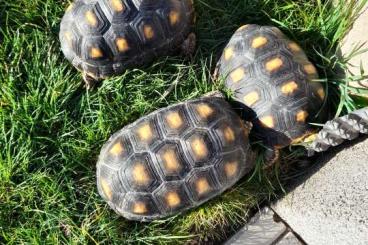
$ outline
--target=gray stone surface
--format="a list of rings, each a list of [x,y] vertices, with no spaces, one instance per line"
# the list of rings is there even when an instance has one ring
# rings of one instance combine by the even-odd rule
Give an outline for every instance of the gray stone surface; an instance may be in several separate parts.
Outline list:
[[[276,223],[273,218],[274,214],[272,210],[266,208],[255,215],[250,222],[237,233],[226,242],[225,245],[268,245],[272,244],[281,237],[287,232],[287,228],[282,222]]]
[[[291,232],[290,232],[284,236],[280,241],[275,244],[279,245],[303,245],[303,243],[299,241],[297,237]]]
[[[356,21],[353,26],[351,30],[345,38],[343,43],[341,49],[342,54],[345,55],[350,54],[353,49],[356,45],[365,43],[362,49],[368,49],[368,4],[364,9],[360,16]],[[349,71],[356,75],[360,75],[360,66],[362,62],[365,73],[366,76],[368,73],[368,52],[365,52],[351,59],[349,63],[350,63]],[[350,84],[358,87],[363,87],[368,88],[368,81],[364,81],[362,82]]]
[[[305,177],[298,180],[299,185],[294,186],[292,191],[272,206],[276,213],[308,244],[316,244],[320,245],[327,244],[345,245],[352,244],[357,245],[362,244],[368,244],[368,139],[342,150],[344,146],[339,148],[340,152],[332,152],[325,154],[316,166]]]

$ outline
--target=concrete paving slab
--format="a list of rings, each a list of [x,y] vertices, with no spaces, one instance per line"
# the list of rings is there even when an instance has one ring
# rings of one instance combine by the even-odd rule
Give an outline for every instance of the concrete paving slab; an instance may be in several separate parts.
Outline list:
[[[303,245],[303,243],[299,241],[297,237],[291,232],[290,232],[284,236],[280,241],[275,244],[277,245]]]
[[[345,38],[341,47],[341,51],[344,56],[351,53],[355,46],[360,44],[364,44],[363,49],[368,49],[368,4],[362,12],[360,16],[356,21],[353,26],[351,30]],[[362,63],[366,76],[368,73],[368,52],[365,52],[351,59],[350,62],[349,71],[356,75],[360,75],[360,67]],[[353,86],[358,87],[368,88],[368,82],[366,79],[365,81],[352,83]]]
[[[287,227],[281,222],[278,223],[274,221],[274,212],[268,208],[265,208],[254,216],[250,222],[232,237],[224,245],[267,245],[274,244],[274,242],[288,232]]]
[[[308,244],[314,245],[315,244],[321,245],[326,244],[346,245],[351,244],[357,245],[361,244],[368,245],[368,137],[363,141],[344,149],[345,145],[327,154],[323,155],[319,161],[306,175],[291,186],[292,191],[272,206],[275,212]]]

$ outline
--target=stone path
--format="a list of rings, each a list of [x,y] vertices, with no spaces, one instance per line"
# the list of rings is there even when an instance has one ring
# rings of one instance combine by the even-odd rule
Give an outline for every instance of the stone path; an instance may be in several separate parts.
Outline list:
[[[344,145],[322,156],[316,164],[300,178],[291,183],[286,196],[259,213],[244,227],[228,241],[225,245],[255,244],[281,244],[342,245],[362,245],[368,244],[368,137],[360,142],[352,145]]]
[[[224,245],[266,245],[270,244],[285,245],[301,245],[305,243],[296,236],[285,223],[278,219],[277,215],[269,208],[266,208],[261,211],[244,227],[229,240]]]

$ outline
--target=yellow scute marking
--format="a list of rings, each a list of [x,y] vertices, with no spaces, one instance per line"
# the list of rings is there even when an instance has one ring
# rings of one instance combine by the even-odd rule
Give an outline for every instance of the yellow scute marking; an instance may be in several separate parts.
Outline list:
[[[307,113],[309,112],[302,110],[304,111],[299,111],[296,116],[297,123],[298,122],[305,122],[309,114]]]
[[[245,24],[247,25],[244,25],[238,28],[237,31],[241,31],[247,28],[249,25]]]
[[[166,201],[168,205],[168,206],[173,207],[174,207],[178,206],[181,202],[181,200],[178,194],[179,193],[173,192],[169,192],[166,196]]]
[[[308,64],[304,66],[304,68],[305,72],[309,75],[317,74],[317,71],[314,65],[312,64]]]
[[[138,185],[142,185],[144,186],[148,184],[150,180],[150,177],[148,173],[146,168],[145,167],[142,163],[135,163],[137,164],[133,167],[132,176],[133,174],[133,179]]]
[[[102,189],[104,193],[107,198],[107,199],[111,201],[112,199],[112,191],[108,183],[105,179],[101,179],[100,182]]]
[[[267,62],[266,63],[266,70],[270,72],[273,72],[281,68],[283,64],[283,62],[281,58],[275,58]]]
[[[183,120],[179,113],[177,112],[171,112],[166,116],[166,120],[168,124],[171,129],[179,129],[183,124]]]
[[[229,47],[225,49],[224,54],[224,59],[227,61],[231,59],[233,57],[234,53],[233,47]]]
[[[292,42],[288,45],[290,49],[290,50],[294,52],[300,52],[301,50],[300,46],[294,42]]]
[[[223,133],[224,133],[225,140],[228,142],[233,142],[235,139],[235,135],[233,129],[232,129],[228,126],[224,129]]]
[[[266,116],[261,118],[260,119],[261,123],[265,126],[269,128],[273,128],[275,125],[274,118],[271,116]]]
[[[197,104],[196,109],[199,115],[202,119],[206,119],[211,116],[214,112],[214,111],[211,106],[210,106],[207,104],[203,103],[198,105]]]
[[[116,45],[118,49],[119,52],[124,52],[128,50],[129,49],[129,45],[126,39],[124,38],[117,38],[116,41]]]
[[[72,4],[71,4],[67,7],[66,12],[68,12],[72,10],[74,6],[73,2]]]
[[[93,11],[89,10],[88,10],[85,15],[86,19],[88,24],[95,27],[97,26],[98,22],[97,18]]]
[[[67,41],[69,46],[72,46],[72,41],[73,41],[72,37],[72,33],[68,31],[67,30],[64,34],[64,36]]]
[[[258,93],[254,91],[255,92],[248,93],[250,94],[245,95],[243,99],[245,103],[247,106],[251,106],[255,104],[260,98],[259,99],[259,95]]]
[[[111,152],[109,153],[116,156],[121,154],[122,152],[123,154],[123,150],[124,150],[122,145],[119,141],[118,143],[114,144],[112,148],[111,148],[109,152]]]
[[[151,141],[153,137],[153,133],[151,127],[149,123],[147,123],[145,124],[138,129],[138,135],[140,139],[141,140],[147,142]]]
[[[141,202],[138,202],[134,204],[133,209],[133,213],[139,214],[143,214],[147,212],[147,208],[145,203]]]
[[[318,89],[317,92],[317,93],[321,100],[324,100],[326,95],[325,96],[325,91],[323,87],[322,87]]]
[[[193,150],[193,151],[197,158],[201,159],[207,157],[208,153],[208,150],[206,145],[202,138],[196,138],[191,142],[191,146]]]
[[[232,72],[231,72],[230,76],[233,82],[236,83],[243,79],[245,76],[245,72],[244,68],[241,67],[236,69]]]
[[[165,169],[169,172],[177,172],[181,167],[181,166],[178,160],[176,153],[173,149],[170,149],[166,151],[165,152],[162,156],[163,162],[164,160],[164,165]]]
[[[179,22],[180,18],[180,16],[179,12],[172,10],[171,12],[170,10],[169,17],[169,18],[171,26],[173,26]]]
[[[281,92],[286,95],[289,95],[295,92],[298,88],[298,84],[294,81],[288,81],[290,82],[286,82],[281,88]]]
[[[196,185],[196,192],[200,195],[207,193],[210,189],[211,189],[209,184],[206,178],[201,178],[199,179],[198,179],[195,185]]]
[[[112,6],[112,7],[114,11],[119,12],[123,11],[125,10],[125,6],[124,5],[121,1],[122,0],[112,0],[110,1]]]
[[[148,25],[144,25],[143,32],[144,32],[144,36],[148,39],[152,39],[153,38],[155,34],[153,29],[152,26]]]
[[[254,38],[252,42],[252,47],[256,49],[257,48],[259,48],[267,44],[268,41],[267,38],[263,37],[264,36],[261,36]]]
[[[93,47],[92,49],[91,47],[90,56],[91,58],[95,59],[103,57],[103,53],[101,49]]]
[[[235,162],[229,162],[225,164],[225,172],[227,177],[233,177],[238,171],[238,162],[234,161]]]

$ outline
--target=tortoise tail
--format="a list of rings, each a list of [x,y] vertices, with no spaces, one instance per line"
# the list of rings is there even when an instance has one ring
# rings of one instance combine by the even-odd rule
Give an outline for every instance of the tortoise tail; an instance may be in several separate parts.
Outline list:
[[[359,137],[359,134],[368,134],[368,107],[360,109],[342,117],[336,118],[326,123],[323,128],[318,134],[315,139],[308,148],[309,155],[313,155],[315,151],[316,152],[321,152],[326,151],[330,148],[342,144],[346,140],[353,140]]]

